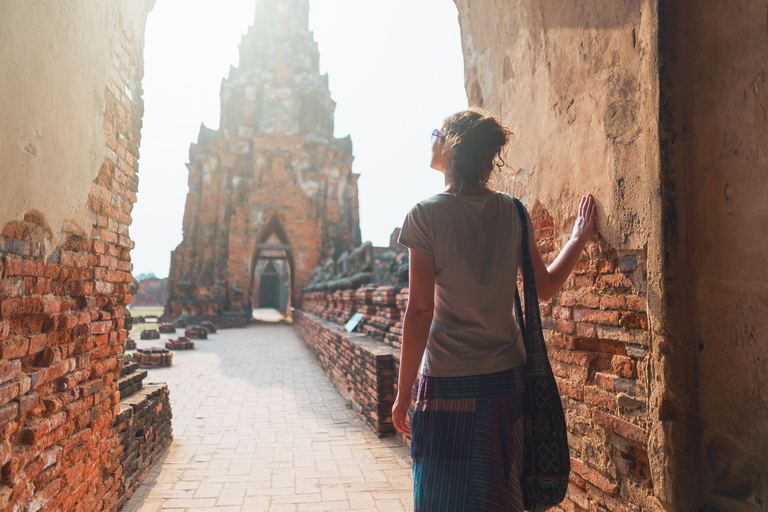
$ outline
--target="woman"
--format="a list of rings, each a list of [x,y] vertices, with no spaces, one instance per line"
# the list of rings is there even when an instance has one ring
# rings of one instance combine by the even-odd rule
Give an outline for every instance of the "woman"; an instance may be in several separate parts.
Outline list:
[[[410,293],[405,315],[398,390],[393,407],[393,423],[398,430],[412,436],[415,511],[523,511],[519,477],[522,470],[522,424],[525,351],[520,331],[513,317],[515,289],[521,256],[522,224],[511,197],[490,189],[487,184],[494,168],[504,165],[501,155],[511,133],[498,119],[480,110],[472,109],[449,116],[433,135],[431,167],[444,173],[446,190],[417,204],[407,215],[398,241],[409,248]],[[539,299],[547,300],[561,287],[575,265],[594,228],[595,207],[591,196],[582,197],[571,239],[547,269],[536,247],[531,219],[525,215]],[[411,431],[405,421],[412,398],[413,383],[423,363]]]

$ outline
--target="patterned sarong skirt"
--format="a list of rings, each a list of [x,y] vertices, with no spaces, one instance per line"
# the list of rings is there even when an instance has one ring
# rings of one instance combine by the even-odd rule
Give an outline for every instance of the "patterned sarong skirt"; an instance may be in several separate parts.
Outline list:
[[[523,506],[519,476],[523,466],[523,401],[525,366],[490,374],[456,377],[421,377],[412,422],[411,454],[413,459],[414,512],[523,512]]]

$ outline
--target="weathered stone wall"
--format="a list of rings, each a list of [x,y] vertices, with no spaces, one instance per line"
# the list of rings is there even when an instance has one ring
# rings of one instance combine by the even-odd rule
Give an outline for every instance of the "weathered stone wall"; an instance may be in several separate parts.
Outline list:
[[[125,306],[131,301],[128,285],[132,281],[128,229],[137,189],[137,164],[142,111],[141,86],[144,25],[153,0],[133,2],[44,3],[4,2],[0,8],[3,30],[0,34],[0,83],[3,118],[0,157],[0,180],[2,184],[0,252],[0,510],[116,510],[123,484],[123,452],[115,426],[120,397],[118,382],[123,360]]]
[[[0,227],[12,219],[21,220],[30,209],[42,212],[40,218],[52,239],[42,244],[46,257],[67,234],[61,228],[65,225],[89,237],[94,214],[86,205],[92,186],[107,156],[115,163],[116,142],[105,148],[104,139],[114,136],[113,120],[104,121],[104,114],[113,107],[110,103],[126,101],[127,107],[140,105],[141,85],[135,76],[125,77],[115,76],[118,67],[134,65],[141,60],[141,53],[134,55],[135,62],[114,62],[116,56],[125,54],[126,37],[143,34],[143,25],[151,0],[126,3],[87,0],[80,2],[3,2],[0,7],[3,29],[0,33],[0,110],[3,122],[0,126],[0,175],[2,179],[2,200],[0,204]],[[141,115],[134,117],[116,108],[114,115],[123,114],[119,123],[140,122]],[[129,167],[133,165],[133,154],[124,159]],[[73,27],[89,27],[78,31]]]
[[[197,143],[190,148],[189,187],[183,225],[184,239],[172,255],[168,289],[168,314],[215,318],[230,314],[249,316],[251,307],[258,307],[259,287],[266,257],[278,257],[289,281],[281,277],[281,286],[294,304],[311,273],[325,258],[334,258],[360,244],[357,186],[358,175],[351,172],[352,146],[350,138],[335,139],[333,132],[335,102],[331,99],[326,75],[319,74],[319,53],[311,32],[307,28],[308,0],[258,1],[255,22],[240,44],[240,68],[232,68],[221,89],[221,128],[215,131],[202,127]],[[260,251],[264,244],[289,247],[285,249]]]
[[[668,316],[675,319],[671,331],[675,345],[696,366],[697,375],[685,391],[693,406],[694,429],[702,434],[690,451],[700,448],[700,453],[679,461],[689,469],[683,484],[693,488],[713,506],[723,510],[751,510],[742,501],[750,502],[758,510],[768,510],[768,327],[768,239],[766,234],[768,174],[768,2],[690,1],[660,4],[661,155],[665,205],[664,237],[672,256],[669,275],[670,300]],[[672,407],[665,416],[687,414]]]
[[[580,195],[591,191],[597,197],[600,231],[617,249],[643,248],[658,230],[658,202],[652,192],[658,180],[658,93],[655,3],[648,0],[617,2],[594,0],[566,5],[553,0],[539,2],[494,0],[476,2],[457,0],[464,52],[467,90],[470,104],[482,106],[501,116],[514,132],[508,157],[510,169],[496,180],[497,188],[505,189],[531,207],[538,201],[552,214],[558,244],[567,240]]]
[[[585,2],[456,0],[462,34],[468,100],[501,115],[515,132],[508,157],[510,168],[495,178],[494,186],[521,198],[539,220],[536,238],[550,261],[568,238],[580,195],[592,192],[598,203],[598,234],[563,291],[543,307],[551,355],[568,410],[574,472],[565,510],[657,510],[694,510],[705,502],[719,510],[765,509],[767,372],[764,364],[765,272],[765,187],[767,134],[765,65],[768,60],[766,2],[673,2],[589,0]]]

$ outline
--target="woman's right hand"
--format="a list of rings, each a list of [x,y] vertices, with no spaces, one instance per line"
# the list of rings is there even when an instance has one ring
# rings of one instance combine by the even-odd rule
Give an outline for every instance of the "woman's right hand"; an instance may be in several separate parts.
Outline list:
[[[549,300],[562,286],[577,263],[581,253],[592,236],[595,229],[595,213],[596,209],[592,195],[582,196],[579,207],[578,216],[574,224],[570,240],[562,249],[552,264],[546,266],[539,252],[534,233],[530,233],[529,244],[539,301]]]
[[[574,224],[571,239],[572,240],[579,243],[582,247],[588,242],[594,232],[595,226],[595,217],[596,207],[592,194],[582,196],[579,207],[578,216]]]
[[[399,389],[392,408],[392,419],[394,427],[399,431],[407,435],[411,435],[411,430],[406,424],[406,417],[412,401],[412,389],[408,391]]]

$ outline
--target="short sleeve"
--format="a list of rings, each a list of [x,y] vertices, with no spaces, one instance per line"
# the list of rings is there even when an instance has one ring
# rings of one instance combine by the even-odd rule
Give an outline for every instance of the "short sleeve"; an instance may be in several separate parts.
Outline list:
[[[518,202],[522,208],[524,212],[525,216],[525,223],[527,227],[528,237],[529,239],[535,235],[535,228],[527,208],[525,206],[519,199],[511,198],[513,203]],[[516,206],[512,209],[517,213],[516,217],[517,217],[519,221],[519,211]]]
[[[424,254],[434,257],[432,226],[430,220],[426,207],[418,202],[407,215],[403,223],[398,240],[399,244]]]

